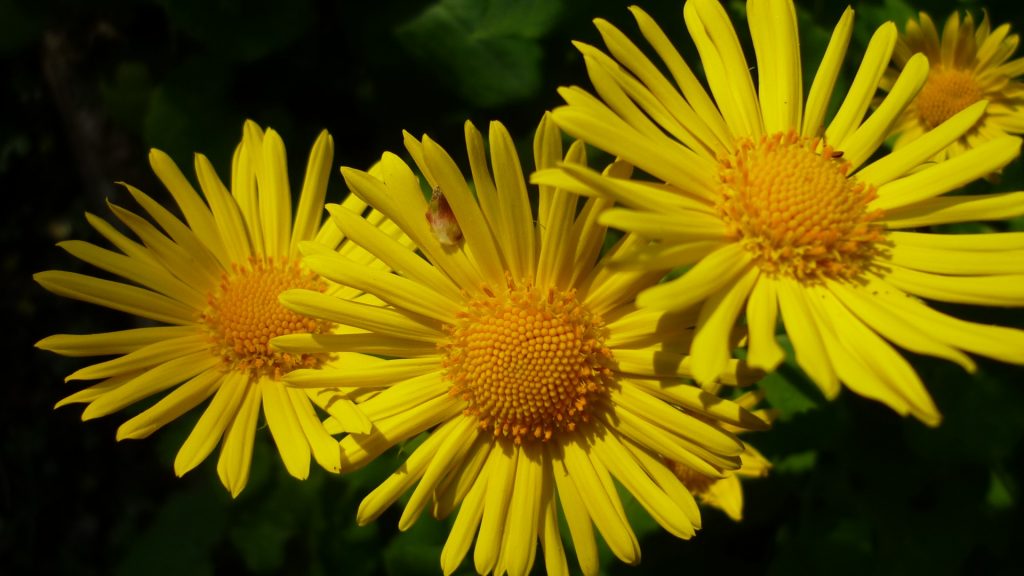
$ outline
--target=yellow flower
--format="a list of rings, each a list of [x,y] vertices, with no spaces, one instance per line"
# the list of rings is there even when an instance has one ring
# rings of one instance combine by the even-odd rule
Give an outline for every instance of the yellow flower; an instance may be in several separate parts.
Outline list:
[[[124,185],[151,220],[111,203],[111,211],[139,240],[129,238],[103,219],[87,213],[88,222],[117,249],[111,250],[83,241],[64,241],[59,245],[77,258],[126,281],[121,282],[65,271],[45,271],[34,276],[50,292],[132,314],[152,325],[113,332],[81,335],[59,334],[40,340],[38,347],[69,356],[117,356],[74,372],[66,380],[101,380],[56,404],[86,403],[82,420],[103,416],[170,389],[159,401],[119,427],[117,440],[145,437],[212,397],[174,461],[175,473],[181,476],[199,464],[221,443],[217,470],[223,484],[235,497],[247,482],[260,405],[287,471],[299,479],[308,476],[311,454],[327,470],[338,471],[340,464],[336,441],[323,429],[312,403],[324,406],[356,430],[369,430],[369,422],[345,399],[331,399],[321,390],[298,390],[285,387],[280,375],[297,367],[320,368],[337,362],[324,354],[284,354],[269,348],[271,337],[296,332],[330,333],[331,322],[304,318],[280,305],[278,295],[284,289],[300,287],[355,296],[356,290],[335,288],[300,265],[297,243],[315,238],[366,264],[375,261],[368,253],[346,242],[333,225],[320,227],[333,151],[333,138],[323,131],[312,148],[294,223],[284,147],[278,134],[247,121],[233,161],[230,192],[203,155],[196,155],[196,171],[206,202],[200,197],[168,155],[153,149],[149,163],[180,207],[184,222],[140,190]],[[357,211],[366,205],[352,196],[345,203]]]
[[[369,334],[285,336],[274,340],[275,346],[294,353],[361,352],[391,356],[374,368],[315,373],[300,369],[286,379],[297,386],[328,378],[336,385],[380,392],[358,404],[375,426],[370,434],[350,434],[341,440],[343,470],[358,468],[400,442],[428,432],[396,472],[363,500],[356,517],[361,525],[372,521],[407,491],[412,491],[398,526],[407,530],[429,504],[438,519],[460,507],[440,560],[446,575],[457,569],[476,537],[473,561],[478,572],[528,574],[540,539],[548,573],[568,573],[555,502],[560,503],[584,574],[598,573],[594,525],[617,557],[636,564],[641,556],[613,478],[669,532],[685,539],[701,524],[694,499],[662,460],[682,461],[714,478],[739,466],[743,445],[724,425],[760,430],[768,425],[736,404],[678,380],[690,375],[687,351],[693,315],[637,310],[631,303],[637,291],[658,279],[662,272],[613,270],[600,255],[606,232],[595,217],[608,202],[594,198],[578,206],[577,195],[542,187],[535,215],[512,139],[500,122],[490,126],[490,166],[482,135],[468,122],[465,131],[475,195],[452,158],[435,141],[406,136],[406,147],[438,199],[442,194],[451,212],[427,204],[418,176],[397,156],[386,153],[378,165],[380,178],[352,169],[341,169],[351,190],[396,223],[413,240],[422,254],[391,241],[348,209],[327,207],[343,233],[392,267],[397,273],[364,273],[343,256],[309,245],[305,264],[322,276],[379,297],[387,306],[354,303],[310,290],[288,290],[281,301],[300,313],[368,330]],[[585,160],[580,142],[563,154],[560,133],[545,116],[534,140],[535,164],[542,167]],[[722,379],[734,385],[753,376],[742,364],[730,359]],[[629,234],[610,251],[613,256],[636,247],[641,241]],[[433,225],[440,217],[447,223],[444,234]],[[450,234],[454,219],[460,233]]]
[[[883,79],[882,86],[888,87],[914,54],[923,53],[930,62],[929,77],[911,105],[906,108],[893,130],[897,135],[896,148],[906,145],[974,103],[984,100],[989,103],[981,117],[963,134],[936,156],[937,161],[960,154],[985,142],[1010,134],[1024,134],[1024,84],[1017,80],[1024,72],[1024,58],[1010,60],[1019,42],[1018,34],[1010,34],[1010,24],[1003,24],[992,31],[987,12],[976,29],[972,14],[966,13],[962,21],[957,11],[947,19],[941,38],[929,15],[921,11],[918,21],[908,20],[905,33],[899,38],[893,56],[893,66]]]
[[[681,276],[639,293],[639,307],[675,311],[700,307],[691,353],[697,381],[711,382],[728,366],[731,330],[742,314],[749,329],[749,365],[772,371],[786,356],[775,337],[780,314],[798,363],[830,399],[837,395],[841,385],[935,426],[941,416],[915,371],[890,343],[914,352],[946,358],[974,372],[969,352],[1009,362],[1024,363],[1024,331],[966,322],[930,308],[918,298],[991,306],[1024,306],[1024,234],[934,234],[918,230],[934,224],[1008,218],[1024,213],[1024,193],[959,196],[943,195],[1006,165],[1019,155],[1020,138],[997,137],[953,159],[932,165],[925,162],[962,136],[984,114],[985,102],[973,104],[912,143],[876,160],[868,161],[928,77],[928,61],[922,53],[911,57],[883,102],[865,118],[896,41],[895,25],[885,23],[872,37],[862,63],[835,116],[826,124],[826,112],[851,34],[854,13],[849,9],[841,16],[805,99],[795,13],[791,1],[751,0],[746,8],[758,65],[750,67],[724,8],[715,0],[689,0],[684,9],[685,22],[697,46],[711,92],[710,96],[656,23],[638,8],[632,8],[642,35],[660,57],[675,84],[624,34],[603,20],[595,21],[611,55],[579,43],[599,99],[576,87],[560,91],[568,104],[554,111],[554,120],[565,130],[650,174],[656,182],[602,175],[571,164],[534,174],[534,182],[617,200],[622,205],[603,212],[598,222],[658,241],[620,259],[621,267],[691,267]],[[760,72],[756,89],[749,71]]]
[[[690,491],[699,498],[703,504],[720,509],[734,521],[742,521],[744,500],[741,478],[761,478],[767,476],[771,467],[770,461],[751,445],[744,442],[744,451],[740,454],[741,466],[733,471],[726,471],[721,479],[707,476],[682,463],[669,461],[671,468]],[[766,422],[772,422],[775,416],[774,412],[765,409],[753,411],[754,406],[763,399],[763,391],[745,393],[733,401],[750,411]],[[724,428],[740,432],[727,424]]]

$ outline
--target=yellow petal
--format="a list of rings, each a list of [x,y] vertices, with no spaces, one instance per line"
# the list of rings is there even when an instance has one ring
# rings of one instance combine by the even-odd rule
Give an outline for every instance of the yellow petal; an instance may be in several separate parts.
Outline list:
[[[237,497],[247,484],[251,465],[255,434],[259,414],[260,394],[257,386],[246,386],[245,396],[225,433],[217,466],[218,477],[234,498]]]
[[[255,385],[248,382],[248,375],[240,372],[231,371],[226,373],[217,392],[177,454],[174,463],[175,474],[180,477],[191,470],[205,459],[219,442],[226,429],[233,420],[243,399],[247,393],[248,387]]]
[[[309,473],[310,453],[309,443],[304,434],[287,390],[282,383],[266,378],[261,378],[259,384],[262,398],[263,410],[271,433],[286,468],[291,475],[299,479],[306,479]]]
[[[223,376],[222,371],[214,366],[193,377],[176,388],[151,407],[122,424],[117,431],[117,440],[145,438],[209,398],[220,386]]]
[[[334,145],[333,138],[325,129],[319,135],[310,152],[292,233],[289,254],[293,256],[297,255],[298,243],[306,240],[310,240],[314,238],[324,218],[324,205],[332,164]]]
[[[149,345],[195,334],[196,328],[192,326],[157,326],[91,334],[57,334],[46,337],[36,343],[36,347],[66,356],[79,357],[128,354]]]
[[[195,321],[196,311],[190,307],[170,298],[146,289],[75,273],[62,271],[45,271],[33,274],[33,279],[50,292],[62,296],[91,303],[156,321],[172,324],[190,324]]]

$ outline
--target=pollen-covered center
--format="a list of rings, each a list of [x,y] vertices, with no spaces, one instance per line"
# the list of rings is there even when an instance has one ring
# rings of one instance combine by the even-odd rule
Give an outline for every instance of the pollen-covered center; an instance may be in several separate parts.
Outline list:
[[[589,421],[603,403],[612,380],[611,366],[612,354],[603,342],[605,331],[602,320],[578,302],[574,292],[515,285],[510,280],[508,292],[498,293],[488,290],[485,295],[470,300],[455,324],[450,327],[450,339],[442,347],[446,375],[452,385],[451,393],[468,402],[466,413],[477,418],[482,429],[491,431],[495,437],[512,439],[517,445],[529,441],[547,441],[561,433],[572,432],[582,423]]]
[[[915,104],[921,118],[929,128],[934,128],[957,113],[983,98],[984,92],[971,71],[954,68],[937,67],[930,72],[927,81],[916,97]]]
[[[676,476],[691,493],[699,495],[707,492],[716,481],[717,479],[705,475],[682,463],[669,460],[667,463],[669,467]]]
[[[875,222],[883,213],[879,210],[870,211],[867,206],[876,196],[874,188],[848,178],[849,162],[843,160],[841,154],[816,138],[799,137],[793,131],[741,141],[733,155],[720,159],[721,200],[717,208],[730,236],[740,242],[752,255],[756,264],[767,274],[788,276],[803,281],[814,281],[830,278],[853,278],[869,265],[883,239],[883,227]]]
[[[208,294],[208,305],[201,318],[211,338],[212,350],[222,358],[225,368],[249,371],[253,376],[266,375],[276,379],[295,368],[316,367],[324,360],[323,355],[282,353],[271,348],[270,341],[274,337],[296,333],[323,333],[329,331],[331,323],[302,316],[279,304],[278,297],[286,289],[301,288],[323,291],[325,284],[311,273],[302,271],[296,261],[251,258],[246,265],[235,264],[231,273],[224,275],[219,285]]]

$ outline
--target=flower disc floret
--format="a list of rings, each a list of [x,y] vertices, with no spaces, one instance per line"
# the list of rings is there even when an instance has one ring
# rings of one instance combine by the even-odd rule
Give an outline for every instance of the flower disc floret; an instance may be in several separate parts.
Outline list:
[[[849,163],[842,159],[842,154],[817,138],[801,137],[790,131],[754,139],[744,139],[738,142],[735,153],[719,159],[719,175],[721,194],[718,213],[726,225],[729,236],[739,241],[753,256],[758,266],[768,274],[788,276],[803,281],[856,277],[868,266],[876,254],[883,239],[883,227],[875,222],[883,212],[869,210],[868,205],[876,196],[875,188],[848,178]]]
[[[915,104],[922,119],[931,129],[938,126],[959,112],[983,98],[984,94],[983,88],[979,84],[970,70],[940,67],[931,71],[927,81],[918,94]]]
[[[613,381],[611,351],[604,345],[605,327],[600,317],[592,314],[577,301],[574,290],[564,291],[553,288],[537,288],[530,284],[518,285],[509,280],[507,290],[499,292],[487,288],[483,295],[469,300],[457,323],[450,327],[448,341],[442,345],[444,373],[452,384],[451,393],[468,402],[466,414],[477,417],[481,429],[490,430],[497,438],[508,438],[519,444],[528,441],[548,441],[556,435],[576,430],[580,424],[590,421],[595,411],[604,404],[608,388]]]
[[[276,379],[293,369],[319,367],[325,358],[320,354],[295,354],[276,351],[269,345],[273,337],[297,333],[324,333],[329,331],[331,323],[303,316],[286,308],[279,303],[278,296],[286,289],[301,288],[323,291],[325,284],[312,273],[302,270],[297,262],[287,259],[263,259],[251,258],[247,265],[234,265],[231,274],[224,274],[219,285],[208,294],[208,305],[201,318],[209,334],[214,351],[228,368],[249,371],[253,376],[266,375]]]

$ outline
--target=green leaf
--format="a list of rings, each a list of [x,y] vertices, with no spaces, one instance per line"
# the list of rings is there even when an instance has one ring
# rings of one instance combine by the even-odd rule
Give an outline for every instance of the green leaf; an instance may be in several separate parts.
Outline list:
[[[779,420],[786,421],[799,414],[813,410],[823,404],[825,399],[814,385],[795,363],[795,355],[791,344],[787,336],[781,334],[778,338],[779,343],[786,351],[786,362],[774,372],[766,376],[757,384],[764,392],[768,404],[779,411]]]
[[[438,77],[438,84],[451,86],[463,99],[479,107],[494,107],[534,97],[541,87],[541,62],[543,54],[538,41],[556,21],[561,11],[562,3],[542,0],[441,0],[396,30],[397,37],[407,50]]]
[[[139,61],[127,61],[119,64],[115,72],[113,81],[101,83],[99,87],[100,95],[108,112],[124,126],[135,131],[140,131],[146,111],[153,89],[153,83],[146,64]]]
[[[785,456],[773,464],[772,473],[779,474],[800,474],[813,469],[817,462],[818,451],[814,450],[808,450]]]
[[[198,0],[160,0],[174,24],[223,58],[245,62],[251,62],[283,48],[306,35],[315,21],[312,0],[295,0],[287,2],[276,2],[272,0],[254,0],[242,3],[238,2]]]
[[[132,544],[118,564],[116,574],[123,575],[147,574],[155,576],[188,574],[193,575],[214,574],[212,553],[223,537],[225,527],[228,496],[220,490],[208,486],[204,477],[202,482],[193,483],[190,490],[175,493],[165,500],[153,521]]]

